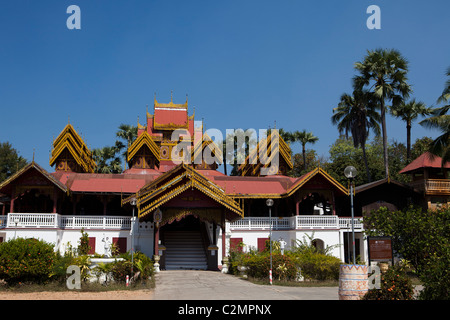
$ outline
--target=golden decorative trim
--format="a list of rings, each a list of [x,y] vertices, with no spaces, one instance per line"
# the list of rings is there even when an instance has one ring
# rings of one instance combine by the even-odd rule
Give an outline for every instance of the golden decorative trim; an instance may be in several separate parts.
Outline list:
[[[91,173],[95,172],[95,168],[98,167],[93,159],[92,153],[78,134],[75,130],[71,124],[67,124],[66,126],[53,143],[53,149],[51,154],[51,158],[49,162],[52,167],[57,159],[63,151],[66,148],[72,156],[80,167],[86,172]]]
[[[152,139],[150,135],[149,135],[147,131],[144,131],[133,143],[128,149],[127,154],[127,162],[130,162],[131,160],[142,147],[144,145],[146,145],[150,150],[157,160],[160,161],[160,156],[158,147]]]

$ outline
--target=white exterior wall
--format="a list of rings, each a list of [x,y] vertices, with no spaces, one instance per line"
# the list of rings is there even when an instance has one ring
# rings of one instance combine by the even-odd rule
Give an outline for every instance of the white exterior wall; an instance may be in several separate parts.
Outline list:
[[[295,246],[297,241],[309,241],[309,237],[313,237],[312,240],[322,240],[324,244],[324,248],[328,247],[333,247],[330,252],[330,254],[344,261],[343,248],[343,242],[341,238],[339,230],[272,230],[272,239],[275,241],[279,241],[281,237],[286,242],[285,249],[288,250]],[[269,231],[265,230],[256,231],[250,230],[231,231],[231,238],[242,238],[244,245],[244,251],[258,248],[258,238],[269,238]]]
[[[0,231],[0,236],[3,236],[5,241],[16,238],[35,238],[55,245],[55,250],[63,254],[70,245],[75,250],[78,246],[81,235],[81,229],[48,229],[38,228],[34,229],[22,228],[7,228]],[[105,240],[106,242],[106,248],[109,248],[114,237],[127,239],[127,251],[131,250],[131,234],[130,230],[87,229],[83,229],[89,237],[95,237],[95,252],[102,255],[105,254]],[[135,251],[140,251],[150,257],[152,256],[154,244],[153,225],[149,223],[136,223],[134,230]]]
[[[275,240],[283,239],[286,243],[285,249],[288,250],[298,241],[309,240],[308,236],[323,241],[324,249],[328,246],[333,247],[330,253],[343,261],[345,260],[344,245],[344,233],[351,230],[345,229],[323,229],[317,228],[303,229],[287,228],[283,225],[284,230],[272,230],[272,238]],[[54,249],[64,253],[69,243],[75,249],[78,245],[81,234],[81,228],[68,228],[64,229],[56,228],[37,228],[5,227],[0,229],[0,236],[6,241],[15,237],[30,238],[37,238],[56,245]],[[269,238],[269,229],[263,229],[249,228],[249,230],[241,229],[231,229],[230,223],[226,223],[225,234],[225,255],[229,255],[230,241],[231,238],[241,238],[245,246],[244,251],[258,248],[258,238]],[[101,240],[107,241],[108,248],[114,237],[127,238],[127,251],[131,250],[131,230],[127,229],[96,229],[85,228],[84,231],[91,237],[95,237],[95,252],[102,255],[105,254],[105,242]],[[133,230],[135,246],[135,250],[142,252],[152,258],[154,245],[154,228],[153,223],[147,222],[137,222]],[[360,246],[361,257],[363,261],[368,261],[367,244],[360,229],[359,230],[355,232],[355,238],[360,239]],[[217,225],[216,234],[216,243],[218,247],[218,266],[222,264],[223,241],[222,234],[222,228]],[[206,223],[210,244],[213,244],[213,224]]]

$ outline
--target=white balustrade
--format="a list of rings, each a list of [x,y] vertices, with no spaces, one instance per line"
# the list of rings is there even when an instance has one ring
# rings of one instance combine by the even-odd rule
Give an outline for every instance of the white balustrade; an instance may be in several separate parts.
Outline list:
[[[279,218],[277,217],[272,217],[272,226],[273,230],[318,229],[346,229],[348,223],[351,229],[351,218],[341,218],[337,216],[300,216],[286,217]],[[244,218],[233,222],[229,225],[231,230],[269,230],[269,217],[246,217]],[[363,229],[363,226],[361,218],[354,218],[354,227],[359,230]]]
[[[112,229],[129,230],[131,227],[131,217],[127,216],[68,216],[50,213],[9,213],[6,224],[6,228],[50,228],[73,229]]]
[[[0,216],[0,227],[15,228],[49,228],[72,229],[104,229],[127,230],[131,230],[131,217],[127,216],[69,216],[50,213],[10,213],[6,216]],[[351,218],[347,217],[329,216],[304,216],[300,215],[289,217],[272,217],[271,221],[272,229],[277,230],[316,229],[351,229]],[[233,222],[229,225],[231,230],[269,230],[270,226],[270,221],[269,217],[247,217]],[[362,218],[354,218],[354,228],[358,230],[363,230]]]
[[[9,213],[8,216],[7,227],[17,227],[26,228],[24,227],[33,228],[54,228],[58,226],[58,214],[46,213]]]

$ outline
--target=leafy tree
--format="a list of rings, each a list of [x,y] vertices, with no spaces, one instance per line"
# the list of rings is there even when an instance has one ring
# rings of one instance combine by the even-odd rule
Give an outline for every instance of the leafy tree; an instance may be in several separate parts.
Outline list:
[[[306,173],[304,161],[302,154],[298,153],[296,153],[293,157],[293,168],[289,174],[290,175],[296,177],[298,177]],[[309,168],[314,168],[319,166],[320,165],[325,165],[325,161],[324,161],[318,157],[316,151],[311,149],[307,149],[306,152],[306,167]]]
[[[426,211],[419,208],[415,208],[411,207],[403,211],[397,211],[391,212],[383,206],[379,210],[371,212],[369,216],[364,217],[364,222],[367,235],[372,236],[391,236],[393,240],[393,250],[402,257],[410,261],[415,270],[422,281],[425,288],[423,297],[437,299],[448,299],[450,288],[450,274],[448,268],[448,264],[450,261],[450,208],[446,207],[432,211]]]
[[[357,170],[359,172],[365,168],[362,165],[362,153],[361,149],[355,148],[351,139],[347,138],[343,135],[341,135],[330,148],[329,152],[330,156],[329,161],[325,168],[326,170],[332,177],[345,186],[348,184],[347,178],[344,175],[344,169],[348,166],[354,166]],[[356,185],[362,184],[366,181],[362,178],[362,175],[358,174],[354,181]],[[373,160],[369,158],[371,161]]]
[[[411,153],[411,159],[413,160],[415,159],[424,153],[428,151],[431,151],[431,145],[433,141],[433,139],[429,137],[421,137],[423,138],[418,138],[412,146]]]
[[[366,150],[365,146],[369,135],[369,129],[371,129],[378,135],[380,134],[380,130],[378,122],[380,121],[380,114],[376,111],[377,105],[374,94],[365,90],[355,90],[352,96],[347,94],[343,94],[337,107],[333,109],[333,115],[331,119],[333,124],[338,126],[339,133],[341,134],[345,132],[346,137],[348,138],[348,132],[351,132],[354,146],[356,148],[361,147],[363,154],[363,158],[366,170],[367,182],[371,182],[371,177],[367,161]]]
[[[438,98],[437,103],[445,103],[446,105],[435,109],[430,117],[426,119],[421,121],[419,124],[425,127],[433,129],[437,129],[442,133],[433,142],[431,148],[431,153],[442,156],[442,166],[448,161],[450,161],[450,115],[447,113],[450,109],[450,78],[446,82],[445,87],[440,97]],[[450,67],[447,70],[446,75],[450,77]]]
[[[12,146],[9,142],[0,143],[0,183],[8,178],[27,164],[27,160],[20,156],[19,156],[17,151]]]
[[[350,165],[355,167],[360,173],[365,171],[365,167],[363,159],[363,154],[361,148],[355,148],[351,138],[347,139],[344,134],[334,142],[329,151],[330,157],[328,162],[323,165],[325,169],[329,174],[343,185],[347,185],[348,182],[343,173],[345,168]],[[383,145],[381,136],[377,136],[366,145],[367,162],[370,174],[374,182],[375,181],[385,178],[383,156]],[[411,177],[398,173],[407,165],[406,156],[406,149],[405,145],[396,141],[392,141],[388,146],[389,161],[389,165],[391,169],[391,179],[401,182],[408,182]],[[366,183],[364,174],[358,174],[354,180],[356,185],[360,185]],[[417,146],[413,145],[413,150],[416,150]]]
[[[407,82],[408,61],[401,55],[399,51],[392,49],[388,50],[378,49],[373,51],[369,51],[362,62],[355,62],[355,69],[361,73],[354,77],[354,87],[357,89],[369,88],[379,100],[380,106],[383,142],[383,151],[385,171],[385,176],[389,178],[388,142],[386,124],[386,103],[392,100],[392,106],[398,106],[403,100],[409,96],[411,89]]]
[[[109,147],[107,146],[102,148],[97,148],[93,150],[93,157],[96,163],[97,163],[97,167],[96,172],[99,173],[121,173],[122,171],[121,161],[119,156],[117,156],[119,149],[115,146]]]
[[[408,161],[411,160],[411,132],[412,122],[420,116],[424,116],[432,114],[433,109],[427,106],[422,102],[418,102],[414,99],[406,103],[402,102],[400,105],[392,106],[391,110],[391,114],[396,117],[406,122],[407,134],[407,157]]]

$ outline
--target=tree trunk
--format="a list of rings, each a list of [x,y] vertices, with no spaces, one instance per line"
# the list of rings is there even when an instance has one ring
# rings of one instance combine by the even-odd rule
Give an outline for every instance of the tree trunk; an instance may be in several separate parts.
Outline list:
[[[365,165],[367,178],[368,183],[372,182],[371,181],[371,177],[368,165],[366,154],[365,143],[362,144],[363,157]]]
[[[384,95],[381,99],[381,114],[382,126],[383,146],[384,161],[385,171],[385,177],[388,178],[389,176],[389,168],[388,157],[387,138],[386,122],[385,115],[385,106]]]
[[[411,121],[407,121],[407,127],[406,125],[407,131],[407,162],[409,163],[411,156]]]
[[[306,160],[306,155],[305,144],[302,144],[302,150],[303,156],[304,166],[305,174],[307,169]]]

